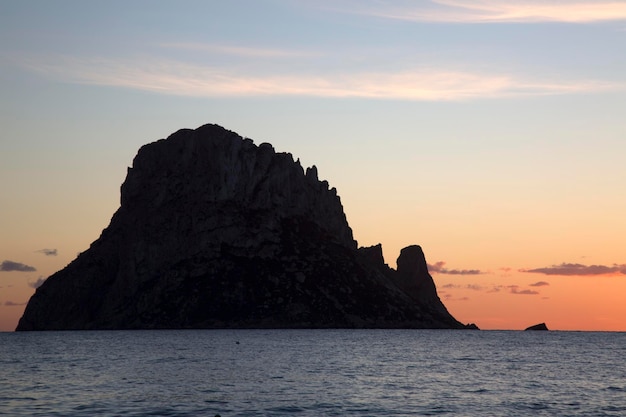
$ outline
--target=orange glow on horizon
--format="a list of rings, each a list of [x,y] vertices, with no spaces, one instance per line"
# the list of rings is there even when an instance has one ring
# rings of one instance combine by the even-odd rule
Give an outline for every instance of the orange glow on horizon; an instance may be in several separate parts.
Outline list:
[[[517,273],[497,280],[498,284],[494,285],[494,277],[444,277],[440,274],[434,275],[440,297],[453,316],[465,323],[474,322],[483,330],[521,330],[538,323],[545,322],[550,330],[591,331],[626,331],[626,305],[621,301],[626,290],[626,278],[622,276],[596,276],[590,277],[554,276],[548,277]],[[550,284],[537,287],[530,286],[537,282],[547,282]],[[510,289],[514,286],[518,287],[516,293]],[[527,293],[523,289],[537,294]]]

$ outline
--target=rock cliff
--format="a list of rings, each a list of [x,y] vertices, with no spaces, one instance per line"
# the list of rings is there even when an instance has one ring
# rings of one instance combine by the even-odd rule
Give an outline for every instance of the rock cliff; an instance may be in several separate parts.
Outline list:
[[[121,188],[121,205],[100,237],[64,269],[49,277],[30,300],[16,330],[83,329],[213,328],[325,328],[464,328],[448,312],[439,299],[420,246],[410,246],[402,251],[395,270],[385,265],[380,245],[358,249],[336,190],[318,179],[316,167],[305,169],[287,153],[278,153],[267,143],[258,145],[216,125],[206,125],[194,130],[184,129],[140,149]]]

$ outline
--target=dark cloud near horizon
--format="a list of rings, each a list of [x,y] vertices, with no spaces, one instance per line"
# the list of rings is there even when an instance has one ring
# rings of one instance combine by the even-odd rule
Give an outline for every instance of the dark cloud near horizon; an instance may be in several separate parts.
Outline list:
[[[507,287],[509,288],[511,294],[522,295],[538,295],[541,294],[537,291],[528,289],[520,290],[518,285],[512,285]]]
[[[626,264],[613,264],[612,266],[600,265],[587,265],[575,263],[563,263],[559,265],[553,265],[549,267],[530,269],[522,269],[518,272],[535,273],[540,273],[546,275],[577,276],[593,276],[611,274],[619,274],[626,275]]]
[[[46,280],[47,278],[40,276],[36,281],[27,283],[29,286],[35,289],[39,288]]]
[[[497,270],[500,271],[500,275],[503,277],[507,277],[511,275],[512,269],[511,267],[502,267]]]
[[[476,284],[469,284],[465,287],[468,289],[476,291],[481,291],[485,289],[483,286]]]
[[[520,285],[501,285],[485,286],[477,284],[472,284],[462,285],[449,283],[441,286],[442,289],[453,289],[458,290],[463,289],[477,291],[483,291],[489,293],[497,293],[503,290],[508,290],[509,293],[517,295],[536,295],[540,294],[538,291],[529,289],[520,289]],[[536,287],[542,286],[549,285],[549,283],[542,281],[529,285]]]
[[[468,301],[470,298],[466,296],[459,298],[454,298],[452,294],[447,293],[443,293],[445,294],[442,294],[442,298],[446,301]]]
[[[42,249],[35,252],[41,253],[47,256],[57,256],[58,254],[57,248],[53,249],[43,248],[45,249]]]
[[[482,271],[474,269],[468,269],[470,270],[464,269],[461,270],[457,269],[448,269],[443,266],[447,263],[443,261],[439,261],[434,264],[427,264],[429,272],[453,275],[478,275],[483,273]]]
[[[8,260],[4,260],[0,265],[0,271],[8,272],[12,271],[25,272],[31,272],[36,271],[36,268],[25,264]]]
[[[18,303],[11,301],[7,301],[3,304],[6,306],[13,307],[18,306],[22,306],[26,305],[26,302],[22,303]]]
[[[469,284],[465,285],[453,284],[448,284],[441,286],[441,288],[450,289],[467,289],[477,291],[481,291],[485,289],[483,286],[476,284]]]

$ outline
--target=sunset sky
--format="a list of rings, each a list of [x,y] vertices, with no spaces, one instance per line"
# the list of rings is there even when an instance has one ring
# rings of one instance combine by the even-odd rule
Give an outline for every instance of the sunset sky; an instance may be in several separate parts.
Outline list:
[[[368,0],[170,1],[36,1],[0,1],[0,331],[13,331],[34,288],[95,241],[119,205],[119,188],[139,147],[181,129],[216,123],[260,143],[271,142],[278,151],[290,152],[306,166],[317,165],[319,176],[337,188],[354,235],[361,247],[382,243],[386,261],[392,268],[402,246],[421,244],[443,302],[457,319],[487,329],[521,329],[543,321],[553,330],[626,330],[626,1],[471,0],[373,1]]]

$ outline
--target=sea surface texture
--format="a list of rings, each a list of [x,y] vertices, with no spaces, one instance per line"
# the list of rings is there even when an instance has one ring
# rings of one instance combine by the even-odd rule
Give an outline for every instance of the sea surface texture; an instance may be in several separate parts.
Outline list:
[[[235,416],[549,416],[625,416],[626,409],[626,333],[421,330],[188,330],[184,331],[108,331],[0,333],[0,415],[7,416]]]

